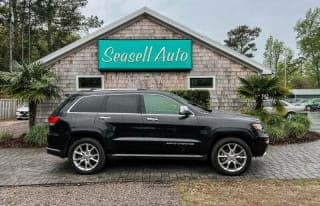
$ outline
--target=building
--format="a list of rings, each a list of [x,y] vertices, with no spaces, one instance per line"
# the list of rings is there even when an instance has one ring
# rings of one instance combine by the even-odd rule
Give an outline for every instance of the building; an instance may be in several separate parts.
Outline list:
[[[297,100],[298,99],[305,99],[316,98],[320,98],[320,89],[291,89],[290,92],[289,98],[293,98]]]
[[[269,73],[269,69],[258,63],[168,18],[148,8],[143,8],[103,28],[40,59],[39,62],[50,65],[51,69],[57,74],[62,96],[81,90],[91,88],[103,89],[124,88],[173,89],[209,89],[212,97],[212,109],[225,110],[237,110],[240,104],[240,100],[236,90],[240,85],[239,77],[245,77],[259,73]],[[38,106],[37,117],[38,122],[45,121],[51,112],[61,100],[54,100]]]

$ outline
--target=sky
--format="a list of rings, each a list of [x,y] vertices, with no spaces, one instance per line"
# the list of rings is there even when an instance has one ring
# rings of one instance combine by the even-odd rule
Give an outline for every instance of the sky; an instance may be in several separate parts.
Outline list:
[[[304,18],[307,11],[311,8],[320,7],[320,0],[88,0],[88,4],[81,10],[86,16],[95,15],[104,21],[104,26],[109,24],[145,6],[150,8],[190,28],[195,31],[204,35],[221,43],[227,38],[227,32],[239,25],[247,25],[251,27],[259,26],[262,30],[260,36],[256,39],[257,49],[254,59],[262,64],[263,58],[263,53],[266,40],[270,35],[284,42],[286,46],[294,50],[296,55],[300,54],[296,43],[296,34],[294,27],[299,19]]]

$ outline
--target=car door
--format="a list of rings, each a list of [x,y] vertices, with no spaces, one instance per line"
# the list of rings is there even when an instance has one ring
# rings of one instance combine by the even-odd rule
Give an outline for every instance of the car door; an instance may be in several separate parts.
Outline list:
[[[199,147],[201,142],[200,135],[200,128],[198,125],[197,117],[193,114],[187,117],[179,114],[181,103],[178,102],[170,97],[164,95],[158,94],[147,93],[143,95],[143,103],[144,107],[143,109],[142,120],[145,125],[144,130],[144,152],[151,154],[176,155],[186,155],[199,154]]]
[[[102,128],[104,135],[107,140],[107,144],[108,152],[115,154],[134,154],[139,151],[138,146],[136,140],[141,138],[143,132],[141,128],[142,124],[141,113],[141,98],[139,94],[110,94],[106,96],[105,103],[105,111],[97,115],[96,122],[97,125]]]

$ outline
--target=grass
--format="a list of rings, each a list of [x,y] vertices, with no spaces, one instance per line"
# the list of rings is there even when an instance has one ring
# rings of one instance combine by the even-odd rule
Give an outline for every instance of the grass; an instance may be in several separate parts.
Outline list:
[[[296,205],[313,206],[320,205],[320,179],[316,179],[314,180],[219,180],[202,180],[177,183],[177,186],[185,205],[189,206],[198,205],[212,205],[227,206],[231,205],[244,206],[276,206],[281,205],[292,206]]]

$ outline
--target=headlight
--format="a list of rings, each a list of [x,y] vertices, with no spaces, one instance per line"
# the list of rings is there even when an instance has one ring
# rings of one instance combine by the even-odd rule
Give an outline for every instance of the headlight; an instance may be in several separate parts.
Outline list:
[[[254,123],[253,122],[252,127],[258,132],[263,130],[263,127],[261,123]]]
[[[20,112],[16,111],[16,115],[20,115]]]

